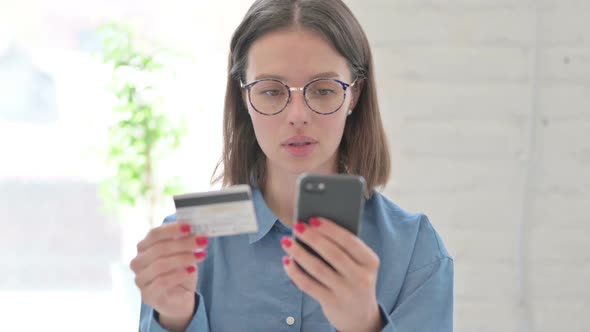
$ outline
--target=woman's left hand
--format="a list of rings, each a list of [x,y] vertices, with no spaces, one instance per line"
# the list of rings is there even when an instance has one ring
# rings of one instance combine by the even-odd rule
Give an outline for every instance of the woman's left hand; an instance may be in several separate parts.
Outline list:
[[[293,227],[298,239],[308,245],[327,261],[334,269],[309,252],[298,243],[293,241],[288,237],[284,237],[281,242],[284,250],[291,256],[284,257],[283,262],[287,274],[297,287],[315,299],[319,302],[326,317],[339,332],[352,331],[380,331],[383,325],[378,303],[376,297],[376,289],[377,275],[380,262],[378,257],[361,239],[335,223],[325,218],[311,218],[308,225],[298,222]],[[310,274],[313,278],[308,275],[299,267],[291,262],[291,258]]]

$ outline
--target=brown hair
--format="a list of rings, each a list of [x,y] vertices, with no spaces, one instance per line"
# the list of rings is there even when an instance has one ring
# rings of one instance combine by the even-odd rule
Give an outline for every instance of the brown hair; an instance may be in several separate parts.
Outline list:
[[[214,171],[214,177],[222,164],[223,170],[212,182],[223,180],[222,185],[251,184],[264,188],[266,177],[266,157],[257,142],[252,123],[242,97],[240,81],[244,81],[249,48],[256,39],[267,33],[296,26],[306,28],[322,34],[348,62],[353,78],[363,80],[362,89],[355,109],[347,120],[339,149],[339,172],[362,175],[366,180],[368,193],[378,186],[382,187],[387,183],[390,173],[390,158],[387,141],[379,111],[374,76],[372,55],[368,41],[360,25],[348,7],[340,0],[256,0],[248,11],[233,35],[230,46],[227,86],[225,101],[223,134],[224,142],[222,157]]]

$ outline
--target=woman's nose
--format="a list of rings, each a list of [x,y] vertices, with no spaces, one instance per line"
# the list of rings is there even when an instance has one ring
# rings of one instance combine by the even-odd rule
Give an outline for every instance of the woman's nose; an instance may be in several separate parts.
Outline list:
[[[293,91],[291,94],[291,98],[285,110],[290,125],[295,126],[299,126],[308,124],[311,115],[311,111],[309,110],[304,97],[302,93],[298,91]]]

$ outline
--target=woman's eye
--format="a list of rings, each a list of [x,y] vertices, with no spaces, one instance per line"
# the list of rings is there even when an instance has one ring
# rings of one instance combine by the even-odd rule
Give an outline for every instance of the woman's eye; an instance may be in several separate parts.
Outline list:
[[[280,90],[265,90],[261,92],[262,95],[269,96],[273,97],[276,96],[280,95]]]
[[[318,92],[317,93],[322,96],[324,96],[329,95],[334,93],[334,90],[328,89],[320,89],[316,91]]]

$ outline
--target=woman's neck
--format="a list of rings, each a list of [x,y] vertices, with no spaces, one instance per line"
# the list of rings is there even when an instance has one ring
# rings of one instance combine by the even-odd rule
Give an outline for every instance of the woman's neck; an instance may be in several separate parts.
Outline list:
[[[301,173],[295,173],[273,167],[267,163],[267,171],[265,185],[262,191],[263,196],[269,208],[273,211],[280,221],[291,227],[295,221],[294,215],[296,188],[297,179]],[[327,167],[323,169],[311,170],[309,172],[324,174],[328,174],[337,173],[335,162],[333,167]]]
[[[293,173],[281,172],[283,174],[276,174],[272,170],[272,168],[267,168],[266,184],[263,193],[264,198],[269,208],[273,211],[280,221],[289,226],[292,226],[294,222],[293,218],[294,214],[294,205],[296,189],[296,180],[298,175]]]

